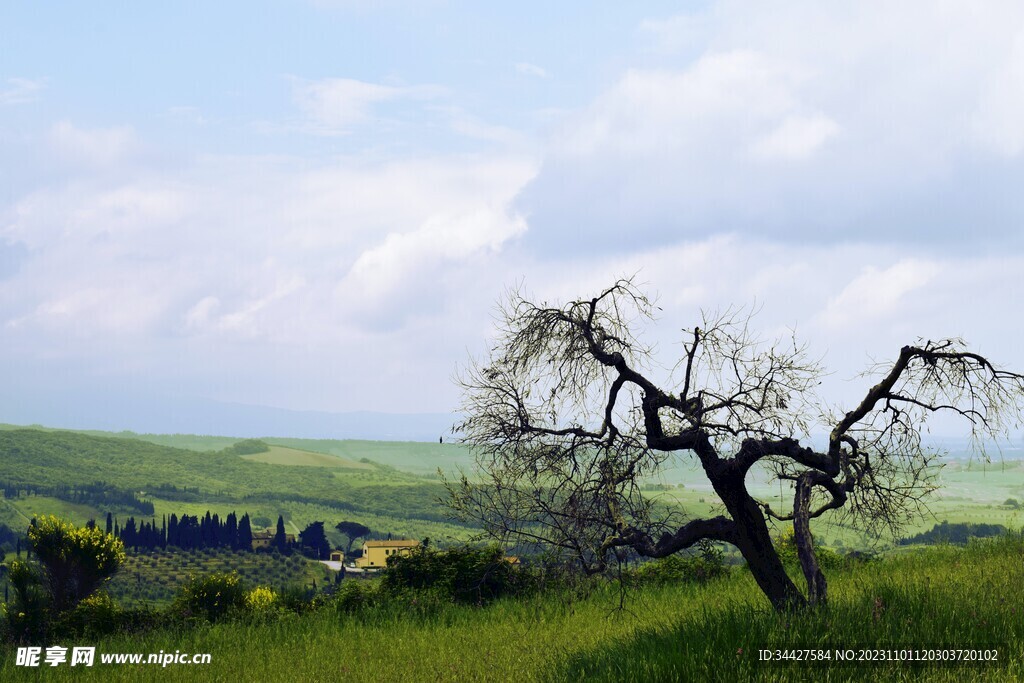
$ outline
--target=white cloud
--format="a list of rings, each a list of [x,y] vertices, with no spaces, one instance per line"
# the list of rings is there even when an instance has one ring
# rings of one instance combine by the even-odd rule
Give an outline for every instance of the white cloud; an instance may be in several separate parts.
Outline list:
[[[17,105],[30,103],[37,100],[41,91],[45,88],[46,84],[45,80],[39,79],[15,78],[7,78],[5,87],[0,88],[0,106],[7,105]]]
[[[1024,203],[1013,198],[1024,174],[1024,6],[1013,2],[871,3],[850,6],[804,1],[768,6],[722,0],[699,13],[643,23],[639,35],[657,48],[643,57],[644,66],[629,69],[554,132],[537,179],[524,193],[518,206],[529,215],[537,248],[567,248],[567,226],[588,225],[591,249],[615,249],[617,232],[627,227],[641,244],[660,244],[722,232],[801,240],[887,239],[961,244],[968,234],[988,240],[1016,239],[1024,216]]]
[[[447,117],[451,129],[456,133],[467,138],[496,143],[512,150],[523,153],[535,147],[535,143],[523,133],[510,127],[488,123],[459,107],[455,106],[434,106],[429,110],[438,112]]]
[[[699,323],[701,309],[712,311],[738,306],[760,310],[750,326],[763,337],[788,336],[792,329],[832,374],[824,379],[824,398],[848,407],[866,391],[868,383],[857,375],[875,362],[897,357],[900,348],[921,338],[965,337],[972,347],[999,363],[1019,370],[1024,365],[1019,346],[1019,319],[1008,313],[1024,294],[1024,281],[1018,275],[1024,267],[1024,255],[962,256],[955,258],[907,258],[897,247],[872,245],[798,245],[730,237],[715,238],[629,253],[568,257],[552,262],[533,262],[520,266],[525,288],[535,299],[555,303],[595,294],[619,277],[634,274],[656,298],[658,319],[646,328],[641,340],[656,347],[652,375],[665,378],[681,353],[680,328]]]
[[[145,179],[108,186],[77,182],[58,189],[40,190],[26,197],[15,205],[11,222],[0,228],[0,234],[15,242],[20,242],[33,249],[44,249],[57,245],[88,249],[107,249],[125,244],[125,234],[136,233],[128,240],[135,242],[171,228],[187,214],[188,195],[178,183]]]
[[[134,130],[127,126],[91,129],[79,128],[67,120],[56,123],[50,130],[49,141],[55,152],[67,161],[93,166],[109,166],[120,161],[138,149],[138,141]]]
[[[368,306],[374,308],[370,325],[403,326],[416,312],[405,297],[423,294],[446,300],[452,295],[444,280],[498,249],[526,229],[523,219],[507,212],[507,203],[535,170],[530,161],[513,158],[450,157],[376,164],[351,158],[310,168],[283,160],[250,158],[207,158],[182,177],[129,169],[34,192],[15,205],[10,222],[0,225],[0,239],[25,245],[33,256],[15,276],[0,283],[0,314],[24,331],[32,328],[108,331],[129,320],[96,315],[95,309],[105,295],[113,302],[145,294],[147,313],[131,325],[147,334],[259,339],[263,343],[299,343],[311,334],[322,340],[343,338],[366,322]]]
[[[905,298],[910,294],[930,284],[939,273],[937,264],[907,258],[885,269],[869,266],[829,301],[822,315],[823,322],[830,327],[842,328],[854,325],[876,324],[888,317],[900,313],[901,307],[905,307]]]
[[[503,207],[499,206],[478,206],[460,214],[431,216],[414,232],[389,234],[383,242],[361,254],[347,275],[337,286],[336,292],[347,300],[348,307],[364,315],[369,314],[378,319],[383,311],[392,319],[394,305],[400,301],[406,303],[418,300],[412,307],[413,311],[434,309],[444,296],[459,295],[438,285],[436,279],[445,277],[447,268],[471,267],[474,262],[488,261],[509,240],[526,231],[526,224],[522,217],[508,215]]]
[[[772,131],[754,142],[752,150],[755,156],[765,160],[781,159],[798,161],[808,159],[830,138],[840,131],[840,126],[828,117],[820,114],[812,116],[788,116]]]
[[[975,133],[982,144],[1004,157],[1019,157],[1024,150],[1024,27],[1022,27],[1013,40],[1008,59],[991,73],[986,80],[973,121]]]
[[[186,329],[191,330],[200,330],[206,328],[217,311],[220,306],[220,300],[214,296],[205,296],[186,312],[184,319]]]
[[[764,54],[746,49],[705,56],[685,71],[632,69],[579,116],[570,121],[554,144],[558,152],[575,156],[587,156],[604,153],[658,155],[707,146],[709,135],[716,144],[726,134],[746,138],[775,124],[796,108],[795,86],[806,77],[801,68],[782,63]]]
[[[304,81],[296,79],[293,84],[293,98],[309,121],[308,131],[324,134],[344,134],[350,132],[353,127],[366,122],[373,117],[375,107],[383,103],[407,100],[427,100],[435,98],[444,92],[442,88],[427,85],[411,86],[395,86],[370,83],[354,79],[340,78],[332,78],[315,81]]]

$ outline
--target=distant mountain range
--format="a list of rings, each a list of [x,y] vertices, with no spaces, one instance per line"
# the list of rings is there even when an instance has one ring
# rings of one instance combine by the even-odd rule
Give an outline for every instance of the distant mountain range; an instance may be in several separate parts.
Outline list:
[[[338,413],[318,411],[298,411],[262,406],[218,402],[206,399],[160,398],[61,397],[52,401],[28,400],[7,396],[0,398],[0,422],[19,425],[42,424],[48,427],[80,430],[131,431],[142,433],[179,433],[249,437],[274,436],[299,438],[437,442],[440,437],[450,441],[452,427],[458,417],[449,413],[426,413],[398,414],[363,411]]]

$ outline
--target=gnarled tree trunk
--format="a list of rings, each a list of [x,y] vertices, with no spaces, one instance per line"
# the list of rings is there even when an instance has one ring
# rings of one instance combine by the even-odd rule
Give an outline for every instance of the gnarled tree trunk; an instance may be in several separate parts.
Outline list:
[[[777,611],[787,611],[805,607],[807,601],[787,574],[771,539],[764,515],[757,503],[746,490],[741,478],[716,478],[711,482],[736,524],[737,536],[735,544],[746,561],[756,582]]]
[[[808,600],[811,605],[825,605],[827,601],[827,582],[819,566],[813,545],[813,539],[810,529],[810,508],[811,492],[814,485],[810,473],[806,473],[797,479],[796,490],[796,497],[794,505],[794,539],[796,544],[798,558],[807,583],[808,591]]]

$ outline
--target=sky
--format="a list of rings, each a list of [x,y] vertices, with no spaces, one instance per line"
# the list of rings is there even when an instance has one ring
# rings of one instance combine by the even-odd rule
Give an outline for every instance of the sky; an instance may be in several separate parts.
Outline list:
[[[681,329],[699,322],[700,311],[743,305],[760,309],[755,322],[767,338],[793,330],[832,371],[824,390],[829,399],[850,406],[866,388],[858,372],[918,338],[965,337],[975,349],[1009,368],[1024,368],[1020,303],[1024,289],[1024,8],[1019,2],[518,2],[284,0],[210,3],[3,3],[0,16],[0,421],[86,427],[100,414],[116,415],[103,425],[137,428],[125,406],[151,413],[150,429],[173,421],[160,413],[213,402],[319,412],[451,413],[459,404],[455,369],[486,352],[494,329],[495,303],[513,286],[549,303],[592,295],[619,277],[635,275],[660,305],[659,318],[644,331],[666,366],[680,353]]]

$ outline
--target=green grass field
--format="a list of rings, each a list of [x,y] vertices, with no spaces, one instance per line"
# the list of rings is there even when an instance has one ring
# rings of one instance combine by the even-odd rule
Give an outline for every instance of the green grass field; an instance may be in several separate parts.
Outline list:
[[[907,681],[1022,680],[1024,674],[1024,598],[1018,588],[1024,576],[1024,546],[1019,537],[962,548],[936,547],[830,573],[831,604],[827,609],[787,615],[773,613],[747,573],[740,571],[711,583],[643,588],[629,594],[623,610],[616,591],[607,587],[575,600],[559,592],[522,600],[503,600],[483,609],[453,605],[422,613],[413,602],[353,616],[329,609],[260,623],[237,622],[91,640],[98,653],[175,651],[211,653],[210,665],[134,666],[97,665],[90,669],[55,668],[42,671],[13,667],[13,650],[2,651],[1,680],[208,681],[327,681],[342,678],[415,681],[839,681],[854,680]],[[863,664],[768,664],[758,661],[759,649],[808,648],[834,653],[836,649],[901,649],[926,647],[997,648],[1000,664],[917,666],[889,663]]]
[[[268,451],[260,453],[243,455],[241,457],[246,460],[275,465],[283,465],[336,468],[374,471],[376,468],[372,464],[365,462],[359,462],[339,456],[331,455],[282,446],[271,445]]]

